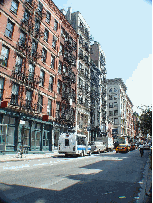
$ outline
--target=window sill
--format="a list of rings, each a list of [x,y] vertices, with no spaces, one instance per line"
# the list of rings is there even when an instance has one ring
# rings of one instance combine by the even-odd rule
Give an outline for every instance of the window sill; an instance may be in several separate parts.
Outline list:
[[[4,34],[5,37],[12,41],[12,38],[9,37]]]
[[[10,9],[10,11],[13,15],[17,17],[17,13],[16,13]]]

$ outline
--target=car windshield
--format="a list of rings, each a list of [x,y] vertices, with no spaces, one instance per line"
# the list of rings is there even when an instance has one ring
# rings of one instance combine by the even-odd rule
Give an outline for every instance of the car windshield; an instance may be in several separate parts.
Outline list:
[[[125,147],[127,145],[121,144],[120,143],[119,147]]]

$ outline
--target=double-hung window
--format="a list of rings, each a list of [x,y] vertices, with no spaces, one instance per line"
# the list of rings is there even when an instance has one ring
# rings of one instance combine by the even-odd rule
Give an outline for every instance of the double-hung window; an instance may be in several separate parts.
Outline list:
[[[14,105],[18,105],[18,99],[19,85],[15,83],[14,83],[12,87],[12,91],[11,100],[11,104]]]
[[[48,115],[51,116],[52,116],[52,100],[50,99],[48,99],[47,112]]]
[[[51,15],[49,11],[47,11],[46,16],[46,22],[49,24],[50,23]]]
[[[52,76],[50,76],[49,81],[49,90],[52,91],[53,91],[53,89],[54,77]]]
[[[46,28],[45,30],[44,35],[44,41],[48,42],[49,32]]]
[[[29,80],[32,81],[34,80],[34,75],[35,69],[33,65],[31,64],[29,64]]]
[[[5,32],[5,36],[11,38],[12,38],[14,26],[14,23],[8,19],[8,20]]]
[[[27,90],[26,93],[26,107],[29,109],[31,109],[32,103],[31,105],[32,99],[32,91]]]
[[[15,71],[15,73],[20,73],[22,68],[22,64],[23,58],[22,57],[18,55],[16,58]]]
[[[57,39],[54,35],[53,37],[52,46],[55,50],[56,49],[56,45]]]
[[[11,6],[10,10],[14,13],[17,14],[18,7],[19,3],[17,0],[13,0]]]
[[[2,66],[7,66],[8,62],[9,50],[10,49],[4,46],[2,46],[1,54],[0,59],[0,64],[4,65]]]
[[[60,48],[59,52],[62,56],[63,54],[63,46],[64,45],[60,44]]]
[[[63,62],[59,61],[58,72],[60,75],[62,71],[62,63]]]
[[[54,21],[54,30],[57,31],[58,27],[58,23],[56,19]]]
[[[42,70],[40,72],[40,86],[44,86],[45,76],[45,72],[46,71]]]
[[[19,46],[24,47],[25,46],[26,34],[25,32],[21,31],[19,39]]]
[[[47,51],[44,47],[42,50],[42,60],[45,64],[47,56]]]
[[[39,32],[40,28],[40,21],[37,19],[35,19],[35,34],[37,34]]]
[[[61,86],[61,82],[62,81],[58,80],[57,87],[57,93],[60,94],[61,92],[61,88],[62,84]]]
[[[25,9],[23,20],[24,23],[28,24],[28,23],[30,16],[30,12],[29,11]]]
[[[39,2],[38,7],[38,14],[41,15],[42,15],[43,5],[41,2]]]
[[[36,55],[37,51],[37,45],[38,45],[36,41],[34,40],[33,39],[32,44],[31,55],[34,56]]]
[[[51,68],[54,69],[55,67],[55,58],[52,54],[51,59]]]
[[[0,101],[4,100],[3,99],[3,95],[4,85],[4,78],[0,78]]]

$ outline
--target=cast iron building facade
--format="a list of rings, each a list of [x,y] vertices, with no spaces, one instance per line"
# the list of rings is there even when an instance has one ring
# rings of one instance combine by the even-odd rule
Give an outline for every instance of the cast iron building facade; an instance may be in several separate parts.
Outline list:
[[[74,29],[68,22],[65,17],[51,0],[37,1],[31,0],[19,1],[14,0],[10,1],[2,1],[0,5],[0,65],[0,85],[1,89],[0,94],[1,103],[0,114],[0,141],[1,147],[6,146],[5,150],[15,151],[19,149],[21,145],[28,148],[31,151],[53,150],[58,138],[59,133],[75,126],[76,82],[76,75],[77,71],[76,67],[77,35]]]

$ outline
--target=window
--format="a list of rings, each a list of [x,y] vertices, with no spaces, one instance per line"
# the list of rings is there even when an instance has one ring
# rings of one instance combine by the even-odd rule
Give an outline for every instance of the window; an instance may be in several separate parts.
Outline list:
[[[60,75],[62,71],[62,63],[63,62],[59,61],[58,72]]]
[[[32,92],[28,90],[26,92],[26,105],[27,109],[31,109],[31,105],[32,97]]]
[[[35,19],[35,34],[38,34],[40,27],[40,21],[37,19]]]
[[[65,37],[64,32],[65,34],[65,31],[63,27],[61,27],[61,36],[64,37]]]
[[[82,65],[79,61],[79,71],[81,71],[83,66]]]
[[[26,36],[25,32],[21,31],[19,41],[19,46],[24,47],[25,46],[25,42]]]
[[[82,44],[83,44],[83,39],[81,35],[79,35],[79,43]]]
[[[44,47],[42,50],[42,60],[45,64],[47,56],[47,51]]]
[[[41,15],[42,15],[43,5],[41,2],[39,2],[38,7],[38,14]]]
[[[117,95],[114,95],[114,100],[117,100]]]
[[[83,59],[83,52],[80,48],[79,53],[79,58],[82,59]]]
[[[9,102],[13,105],[18,105],[18,95],[19,89],[19,85],[14,83],[12,87],[12,89],[11,102]]]
[[[53,89],[54,77],[52,76],[50,76],[49,81],[49,90],[52,91],[53,91]]]
[[[30,4],[32,3],[32,0],[24,0]]]
[[[0,78],[0,101],[4,100],[3,99],[3,95],[4,83],[4,78]]]
[[[52,116],[52,100],[50,99],[48,99],[47,112],[48,115],[51,116]]]
[[[23,22],[27,22],[28,23],[30,15],[30,12],[29,11],[25,9],[23,20]]]
[[[110,87],[109,92],[112,92],[112,88],[111,89]]]
[[[55,67],[55,58],[52,54],[51,59],[51,68],[54,69]]]
[[[88,107],[88,101],[89,100],[85,99],[85,107],[89,108]]]
[[[80,94],[79,99],[79,104],[83,104],[83,98]]]
[[[37,43],[34,39],[32,42],[32,44],[31,55],[34,56],[36,56],[37,52]]]
[[[60,44],[60,48],[59,52],[62,56],[63,54],[63,46],[64,45]]]
[[[69,146],[69,139],[65,139],[65,146]]]
[[[113,111],[109,111],[109,116],[113,116]]]
[[[44,86],[45,74],[44,70],[41,70],[40,73],[40,86]]]
[[[13,31],[14,27],[14,23],[12,22],[8,19],[8,20],[5,32],[5,36],[11,38],[12,38]]]
[[[79,78],[79,88],[82,88],[83,86],[83,80]]]
[[[56,48],[56,42],[57,40],[55,36],[53,36],[52,46],[55,50]]]
[[[34,77],[34,73],[35,69],[33,65],[31,64],[29,64],[29,80],[33,81]]]
[[[10,10],[14,13],[17,14],[18,6],[19,3],[17,2],[19,1],[13,0],[11,6]]]
[[[4,46],[2,46],[1,55],[0,60],[0,64],[4,66],[7,66],[8,62],[9,50],[10,49]]]
[[[118,125],[118,118],[114,118],[114,124],[117,125]]]
[[[58,80],[57,89],[57,93],[60,94],[61,92],[61,82],[62,81]]]
[[[44,96],[40,95],[38,97],[38,112],[42,112],[43,104],[43,97]]]
[[[88,77],[88,71],[89,70],[85,69],[85,77]]]
[[[114,107],[118,107],[118,106],[117,102],[114,102]]]
[[[114,92],[117,92],[117,90],[118,89],[114,88]]]
[[[51,15],[49,11],[47,11],[46,16],[46,22],[49,24],[50,23]]]
[[[113,96],[111,95],[109,95],[109,100],[113,100]]]
[[[21,71],[23,58],[22,57],[18,55],[16,58],[15,71],[15,73],[20,73]]]
[[[60,114],[60,103],[58,102],[56,102],[56,118],[58,119],[60,115],[59,112]]]
[[[58,23],[56,19],[54,21],[54,30],[57,31],[58,27]]]
[[[44,41],[48,42],[49,32],[46,28],[45,30],[44,35]]]
[[[109,103],[109,108],[113,108],[113,103]]]
[[[114,110],[114,116],[117,116],[118,114],[118,110]]]

